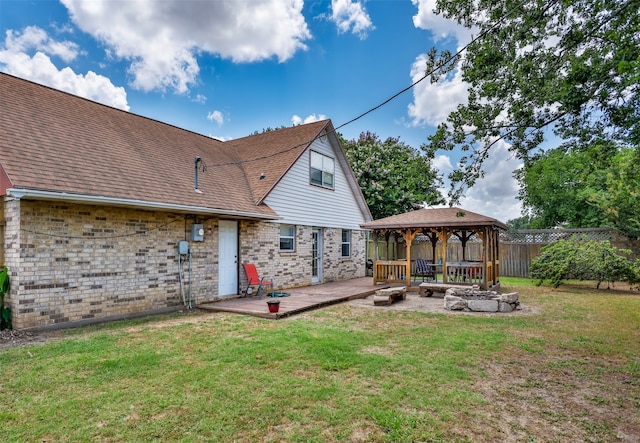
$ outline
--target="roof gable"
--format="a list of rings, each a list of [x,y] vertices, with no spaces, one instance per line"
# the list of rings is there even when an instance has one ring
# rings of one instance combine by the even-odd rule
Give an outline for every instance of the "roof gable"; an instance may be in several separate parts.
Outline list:
[[[275,130],[232,140],[226,142],[242,162],[242,166],[247,178],[247,182],[251,189],[254,200],[257,204],[261,203],[268,194],[319,134],[330,124],[329,120],[322,120],[313,123]]]

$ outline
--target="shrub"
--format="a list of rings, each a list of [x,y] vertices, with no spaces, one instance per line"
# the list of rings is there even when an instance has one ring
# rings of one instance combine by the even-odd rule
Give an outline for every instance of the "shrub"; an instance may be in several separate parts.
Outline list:
[[[10,288],[10,282],[8,270],[5,266],[1,272],[0,270],[0,330],[11,329],[11,312],[9,307],[5,307],[5,295],[9,292]]]
[[[618,281],[627,282],[634,286],[640,283],[640,260],[634,262],[626,258],[632,251],[623,249],[619,250],[613,247],[609,241],[580,241],[573,238],[569,240],[561,239],[542,248],[540,255],[532,260],[529,277],[540,280],[536,284],[541,285],[545,280],[549,280],[554,287],[558,287],[565,279],[595,280],[597,289],[605,280],[608,284]]]

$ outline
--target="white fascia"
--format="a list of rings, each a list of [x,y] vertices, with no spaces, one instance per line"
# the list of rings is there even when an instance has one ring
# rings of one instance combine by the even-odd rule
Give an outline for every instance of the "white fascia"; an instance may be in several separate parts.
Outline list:
[[[92,204],[108,206],[115,206],[128,207],[140,209],[162,211],[184,213],[190,213],[207,214],[232,217],[236,218],[274,220],[282,219],[278,216],[241,211],[236,211],[189,205],[183,205],[149,201],[79,194],[71,194],[63,192],[57,192],[27,189],[22,189],[10,188],[6,190],[6,198],[21,199],[65,201],[76,203]]]

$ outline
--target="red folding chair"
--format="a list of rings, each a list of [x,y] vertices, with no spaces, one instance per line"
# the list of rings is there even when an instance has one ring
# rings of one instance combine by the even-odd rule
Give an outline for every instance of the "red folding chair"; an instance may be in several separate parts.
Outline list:
[[[274,292],[274,288],[273,279],[269,279],[265,277],[261,279],[258,274],[257,270],[254,264],[243,264],[244,269],[247,277],[248,283],[245,292],[249,296],[252,292],[252,286],[258,286],[256,297],[262,298],[262,294],[265,286],[271,286],[271,294],[275,293]]]

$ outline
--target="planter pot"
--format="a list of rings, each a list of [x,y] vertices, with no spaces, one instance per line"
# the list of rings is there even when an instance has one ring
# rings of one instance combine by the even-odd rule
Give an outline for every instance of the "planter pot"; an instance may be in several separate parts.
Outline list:
[[[269,313],[270,312],[274,313],[279,311],[280,300],[268,300],[267,303],[269,309]]]

